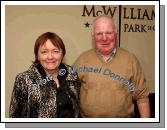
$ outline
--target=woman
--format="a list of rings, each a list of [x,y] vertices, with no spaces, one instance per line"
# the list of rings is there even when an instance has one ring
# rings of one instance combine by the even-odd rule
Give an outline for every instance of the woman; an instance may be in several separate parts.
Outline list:
[[[72,68],[66,64],[62,63],[63,58],[66,52],[64,44],[61,38],[56,34],[51,32],[47,32],[38,37],[35,43],[34,50],[35,56],[35,60],[28,70],[24,72],[17,75],[15,82],[11,99],[10,109],[9,112],[9,116],[15,118],[33,118],[37,117],[42,118],[42,117],[53,118],[59,117],[62,118],[70,118],[79,116],[79,105],[78,107],[79,95],[80,83],[78,77],[76,73],[71,73]]]

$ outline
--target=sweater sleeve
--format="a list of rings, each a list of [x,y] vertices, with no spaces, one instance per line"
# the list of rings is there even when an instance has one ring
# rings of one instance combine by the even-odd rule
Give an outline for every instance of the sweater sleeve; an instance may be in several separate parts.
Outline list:
[[[137,58],[133,55],[132,56],[132,71],[133,75],[132,80],[135,84],[134,99],[137,100],[138,103],[142,102],[146,102],[149,101],[148,94],[149,96],[149,89],[147,85],[146,86],[146,81],[144,73],[142,68]]]

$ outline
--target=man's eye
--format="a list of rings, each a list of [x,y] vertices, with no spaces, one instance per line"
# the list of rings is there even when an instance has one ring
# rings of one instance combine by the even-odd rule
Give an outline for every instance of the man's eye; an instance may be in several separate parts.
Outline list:
[[[96,35],[102,35],[104,33],[96,33]]]
[[[106,34],[112,34],[112,32],[106,32]]]

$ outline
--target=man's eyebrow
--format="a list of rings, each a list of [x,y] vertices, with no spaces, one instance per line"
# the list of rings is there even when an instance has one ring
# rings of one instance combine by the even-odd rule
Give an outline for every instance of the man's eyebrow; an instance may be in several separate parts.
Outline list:
[[[110,33],[114,33],[114,31],[107,31],[103,32],[94,32],[97,34]]]

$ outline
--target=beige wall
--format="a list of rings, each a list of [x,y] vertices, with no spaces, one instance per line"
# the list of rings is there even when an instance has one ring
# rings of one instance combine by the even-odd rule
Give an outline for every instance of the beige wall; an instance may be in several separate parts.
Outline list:
[[[52,31],[57,33],[63,40],[65,44],[67,52],[65,58],[65,62],[71,65],[82,52],[88,49],[92,48],[90,27],[88,28],[85,27],[84,23],[89,22],[90,24],[96,15],[104,14],[105,9],[111,8],[114,13],[115,8],[114,18],[118,24],[118,15],[119,11],[118,6],[108,6],[104,7],[100,6],[94,6],[94,12],[91,12],[89,17],[88,15],[82,16],[84,13],[84,5],[76,6],[69,5],[63,6],[27,6],[23,5],[19,6],[11,6],[7,5],[5,9],[5,57],[5,105],[6,109],[5,114],[7,118],[8,116],[9,107],[11,95],[16,74],[24,71],[28,69],[34,59],[33,49],[36,38],[41,34],[48,31]],[[136,54],[142,64],[148,80],[148,85],[150,86],[151,92],[154,92],[154,37],[154,31],[147,33],[141,33],[123,32],[123,27],[122,25],[121,40],[121,47],[126,48]],[[86,6],[88,11],[92,10],[92,6]],[[154,7],[145,5],[144,8],[151,9]],[[128,22],[122,18],[122,24]],[[136,20],[135,22],[143,23],[144,20],[140,21]],[[147,19],[144,24],[150,24]],[[138,6],[141,8],[143,6]]]
[[[122,32],[121,33],[121,47],[125,48],[132,52],[136,55],[140,62],[144,70],[147,82],[147,84],[149,87],[151,92],[154,92],[155,87],[155,81],[154,83],[155,77],[154,78],[155,74],[155,34],[154,30],[148,30],[148,26],[153,26],[155,25],[155,21],[153,20],[151,20],[152,15],[152,10],[154,10],[154,6],[122,6],[122,14],[124,10],[123,8],[126,8],[126,17],[131,17],[131,13],[132,13],[130,8],[134,8],[133,13],[133,18],[138,17],[139,9],[141,9],[140,14],[140,18],[142,18],[143,14],[145,14],[143,18],[144,18],[144,20],[140,19],[127,19],[123,18],[124,15],[122,15],[122,19],[121,18],[122,23],[121,28]],[[137,24],[136,27],[137,28],[137,25],[139,25],[139,32],[136,28],[135,30],[135,24]],[[129,27],[125,29],[125,28],[124,24],[128,24]],[[137,32],[132,32],[132,30],[135,31]],[[141,29],[142,27],[140,26],[143,26],[143,29]],[[129,26],[132,25],[131,27]],[[147,14],[146,12],[147,10]]]

